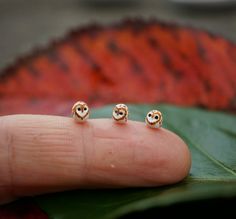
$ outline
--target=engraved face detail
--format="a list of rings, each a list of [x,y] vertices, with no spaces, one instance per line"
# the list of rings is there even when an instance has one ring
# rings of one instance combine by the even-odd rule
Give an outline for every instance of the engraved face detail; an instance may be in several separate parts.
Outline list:
[[[73,118],[78,122],[82,122],[86,121],[89,117],[89,109],[88,105],[84,102],[83,101],[79,101],[75,103],[72,108]]]
[[[124,104],[118,104],[114,107],[112,115],[114,120],[117,122],[122,123],[123,123],[127,122],[128,116],[128,107]]]
[[[162,120],[163,122],[162,113],[160,111],[156,110],[151,110],[153,111],[148,112],[146,116],[145,121],[148,126],[152,128],[158,128],[162,126]]]

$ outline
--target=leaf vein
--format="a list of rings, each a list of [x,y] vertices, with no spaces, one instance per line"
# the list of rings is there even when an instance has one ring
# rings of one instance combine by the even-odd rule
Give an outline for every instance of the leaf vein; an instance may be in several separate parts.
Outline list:
[[[229,167],[227,166],[223,163],[219,161],[208,153],[203,149],[195,143],[194,143],[186,136],[180,131],[177,129],[171,124],[166,122],[168,125],[170,127],[177,133],[184,138],[189,142],[205,156],[209,159],[212,161],[210,162],[212,162],[220,167],[225,171],[233,175],[234,176],[236,176],[236,172]]]

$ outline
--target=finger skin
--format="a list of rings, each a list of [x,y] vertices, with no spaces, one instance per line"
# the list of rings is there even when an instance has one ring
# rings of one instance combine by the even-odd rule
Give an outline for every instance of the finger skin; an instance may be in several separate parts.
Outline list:
[[[157,130],[149,128],[140,122],[130,121],[126,124],[117,124],[110,119],[92,119],[85,123],[81,124],[75,123],[72,118],[53,116],[29,115],[14,115],[0,118],[0,202],[6,202],[21,196],[38,194],[77,188],[99,188],[122,187],[153,186],[165,185],[177,182],[185,178],[189,171],[191,164],[191,160],[189,151],[185,143],[175,134],[163,128]]]

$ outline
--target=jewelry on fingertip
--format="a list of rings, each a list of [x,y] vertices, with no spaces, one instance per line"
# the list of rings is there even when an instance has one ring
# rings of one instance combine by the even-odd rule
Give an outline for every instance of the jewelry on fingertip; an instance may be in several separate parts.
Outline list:
[[[128,108],[125,104],[117,104],[113,109],[112,116],[114,121],[118,122],[119,123],[126,123],[128,119],[128,113],[129,115]]]
[[[152,128],[160,128],[162,125],[163,120],[162,113],[160,111],[156,110],[152,110],[148,112],[145,118],[145,121],[146,125]]]
[[[89,109],[88,105],[84,102],[83,101],[79,101],[75,103],[72,108],[72,112],[73,118],[74,118],[76,122],[85,122],[89,117]]]

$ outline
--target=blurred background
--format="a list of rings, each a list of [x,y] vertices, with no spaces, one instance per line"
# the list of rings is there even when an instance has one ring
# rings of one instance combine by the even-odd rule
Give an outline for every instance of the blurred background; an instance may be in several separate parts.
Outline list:
[[[79,97],[95,106],[97,101],[101,104],[106,104],[115,101],[114,94],[116,98],[122,98],[126,101],[144,103],[143,98],[147,103],[162,101],[179,105],[203,106],[212,109],[236,110],[235,85],[235,60],[233,55],[236,48],[231,44],[226,44],[221,40],[215,41],[208,47],[203,43],[201,48],[197,43],[204,41],[204,38],[195,39],[197,51],[196,55],[190,56],[195,58],[187,59],[183,55],[184,61],[177,63],[174,69],[171,65],[175,62],[170,62],[170,58],[161,49],[156,52],[162,54],[158,59],[166,60],[155,65],[155,59],[150,60],[151,66],[159,66],[163,64],[164,73],[172,73],[167,77],[163,77],[164,74],[160,74],[163,78],[157,86],[153,82],[158,81],[159,77],[154,77],[155,80],[147,80],[142,83],[142,77],[129,75],[138,79],[130,84],[128,80],[123,80],[122,70],[117,71],[120,75],[119,79],[122,83],[117,82],[111,85],[101,76],[112,67],[99,71],[93,68],[87,68],[80,75],[76,64],[69,73],[74,72],[74,78],[69,74],[60,75],[56,81],[54,75],[63,71],[54,63],[49,66],[47,61],[43,62],[44,71],[38,73],[49,73],[46,78],[39,78],[35,67],[27,66],[21,71],[14,69],[10,71],[18,73],[0,79],[0,115],[15,113],[41,113],[61,115],[67,115],[74,100]],[[202,29],[222,36],[236,43],[236,0],[0,0],[0,71],[12,63],[18,58],[31,53],[35,48],[47,47],[51,41],[62,38],[71,30],[93,23],[104,24],[119,23],[122,19],[130,18],[155,19]],[[147,68],[148,62],[144,62],[144,74],[157,75],[161,72],[158,68]],[[211,57],[206,61],[202,55],[205,49],[216,48],[206,54]],[[33,211],[32,215],[38,214],[30,204],[25,208]],[[136,68],[130,68],[129,74],[140,65],[128,61]],[[0,210],[0,218],[4,218],[1,214],[12,211],[13,210]],[[83,50],[70,57],[84,58],[80,54]],[[149,91],[140,92],[147,84]],[[85,79],[84,75],[89,78],[85,83],[78,83]],[[10,218],[18,218],[19,211],[14,210],[16,216]],[[86,72],[97,73],[94,78]],[[145,60],[145,56],[141,53],[140,60]],[[23,207],[17,207],[13,205],[12,209],[22,209]],[[186,46],[187,53],[191,54],[190,48]],[[103,59],[101,63],[107,65],[107,60]],[[179,51],[175,47],[175,54],[180,55]],[[125,69],[129,69],[128,65],[123,63]],[[133,38],[128,38],[128,42],[132,42]],[[198,65],[197,71],[192,66]],[[191,63],[187,67],[182,64]],[[113,74],[113,71],[109,71],[109,76]],[[163,36],[161,42],[166,42]],[[129,48],[135,48],[135,43]],[[228,45],[234,48],[229,50]],[[120,64],[118,57],[116,63]],[[195,74],[198,77],[190,77]],[[108,79],[113,78],[106,75]],[[68,76],[68,81],[64,79]],[[83,66],[83,63],[77,65]],[[88,66],[94,64],[88,63]],[[225,142],[221,144],[226,146]]]
[[[0,0],[0,70],[12,63],[18,56],[29,53],[32,48],[44,46],[52,39],[60,38],[68,31],[79,26],[94,23],[103,23],[107,24],[117,22],[125,18],[131,17],[154,18],[166,21],[174,22],[190,26],[202,28],[208,30],[213,33],[219,34],[235,42],[236,42],[236,19],[235,0],[142,0]]]

